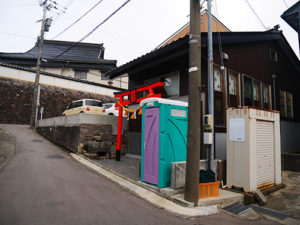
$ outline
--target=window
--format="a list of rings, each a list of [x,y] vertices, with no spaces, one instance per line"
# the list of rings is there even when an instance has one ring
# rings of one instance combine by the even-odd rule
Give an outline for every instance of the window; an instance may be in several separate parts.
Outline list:
[[[287,113],[286,100],[286,92],[281,90],[280,91],[280,113],[282,117],[287,117]]]
[[[264,84],[263,85],[263,108],[266,109],[272,109],[271,104],[271,89],[270,85]]]
[[[86,105],[91,106],[95,106],[102,107],[102,103],[100,101],[90,100],[86,100],[85,103]]]
[[[87,78],[87,71],[83,71],[75,70],[75,78],[83,80],[86,80]]]
[[[164,91],[161,92],[165,92],[166,93],[162,93],[164,98],[165,97],[178,96],[179,96],[179,74],[181,74],[178,71],[174,72],[166,74],[160,76],[161,78],[165,78],[164,87]],[[144,81],[144,84],[148,84],[158,80],[159,77],[155,77]],[[147,94],[143,95],[146,96],[147,96]]]
[[[246,76],[243,76],[243,100],[244,106],[253,106],[253,94],[252,79]]]
[[[278,62],[278,60],[277,53],[274,49],[270,48],[270,54],[269,52],[270,56],[270,60],[274,62]]]
[[[162,77],[165,77],[164,87],[167,94],[167,96],[179,96],[179,73],[177,72],[173,73],[171,73],[164,76]]]
[[[293,111],[293,98],[292,93],[286,92],[286,97],[287,113],[287,117],[290,118],[294,118]]]
[[[80,107],[83,105],[83,101],[78,101],[76,102],[72,102],[68,108],[69,109]]]
[[[253,80],[253,105],[257,107],[262,107],[261,90],[261,82],[257,80]]]
[[[222,89],[221,72],[219,68],[220,67],[214,67],[214,90],[216,91],[220,91],[221,93]]]
[[[282,117],[293,118],[294,118],[293,109],[293,97],[292,93],[280,90],[280,112]]]
[[[215,99],[214,103],[215,111],[214,113],[215,125],[220,126],[225,125],[226,123],[226,95],[224,85],[225,85],[224,80],[224,71],[221,70],[220,66],[216,65],[214,65],[214,71],[213,69],[214,79],[214,99]]]
[[[237,107],[239,104],[239,90],[238,77],[238,73],[234,72],[235,71],[228,70],[228,107]]]

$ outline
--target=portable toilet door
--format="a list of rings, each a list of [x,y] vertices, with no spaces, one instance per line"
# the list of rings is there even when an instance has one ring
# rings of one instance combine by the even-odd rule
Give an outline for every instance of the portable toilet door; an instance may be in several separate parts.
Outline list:
[[[145,181],[152,184],[158,185],[159,162],[159,108],[149,108],[145,110],[144,121],[144,152],[143,159],[145,159],[143,165],[144,163],[143,177],[144,181]]]
[[[187,122],[187,103],[183,102],[166,99],[156,98],[150,98],[140,102],[143,107],[142,130],[142,142],[141,176],[141,181],[143,181],[157,186],[162,188],[170,185],[171,169],[171,163],[178,161],[186,161]]]

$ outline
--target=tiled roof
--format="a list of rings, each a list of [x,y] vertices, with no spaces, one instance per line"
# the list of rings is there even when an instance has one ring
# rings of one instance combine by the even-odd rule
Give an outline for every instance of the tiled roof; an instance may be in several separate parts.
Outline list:
[[[266,41],[278,41],[283,48],[285,52],[294,63],[295,66],[299,71],[300,67],[300,63],[298,58],[283,35],[281,31],[273,30],[263,32],[227,32],[213,33],[213,44],[217,45],[219,40],[218,35],[220,34],[222,45],[237,44],[241,44]],[[183,50],[188,50],[189,45],[188,43],[189,39],[189,35],[186,36],[175,41],[174,41],[167,45],[154,50],[139,57],[121,66],[111,70],[105,75],[112,79],[119,76],[125,73],[128,73],[132,70],[136,69],[141,66],[161,59]],[[207,46],[207,33],[201,33],[201,41],[202,47]]]
[[[104,50],[103,44],[83,43],[79,43],[63,41],[44,40],[43,47],[42,58],[52,61],[68,61],[90,63],[101,63],[116,64],[116,60],[106,60],[102,57],[104,57]],[[27,59],[37,59],[39,48],[37,42],[34,47],[28,51],[24,53],[0,53],[0,58],[6,57],[4,58]],[[65,53],[57,58],[56,57],[70,47],[73,46],[70,50]]]

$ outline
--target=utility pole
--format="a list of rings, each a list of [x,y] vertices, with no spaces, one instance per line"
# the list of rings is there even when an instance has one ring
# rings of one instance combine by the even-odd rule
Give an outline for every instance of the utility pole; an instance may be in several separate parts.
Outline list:
[[[39,105],[39,101],[38,96],[39,96],[38,92],[39,88],[40,72],[40,66],[42,53],[44,36],[46,20],[46,14],[47,10],[51,8],[51,4],[47,4],[47,0],[45,0],[40,2],[40,6],[44,7],[43,8],[43,16],[41,28],[41,32],[39,44],[39,51],[37,63],[36,74],[34,86],[34,91],[32,99],[31,115],[30,124],[30,128],[36,128],[36,121],[38,110]]]
[[[201,125],[201,89],[200,91],[201,83],[201,44],[200,21],[200,0],[190,0],[190,24],[189,47],[189,95],[188,126],[187,149],[186,173],[185,188],[185,195],[184,197],[186,201],[193,202],[195,206],[198,204],[199,180],[199,171],[200,149]]]
[[[209,157],[208,161],[209,165],[209,169],[213,169],[214,155],[214,141],[215,137],[214,132],[214,89],[213,68],[213,63],[212,34],[212,25],[211,4],[211,0],[207,0],[207,5],[208,25],[208,112],[212,117],[213,125],[212,123],[211,131],[213,140],[211,145],[209,145],[209,150],[208,157]]]

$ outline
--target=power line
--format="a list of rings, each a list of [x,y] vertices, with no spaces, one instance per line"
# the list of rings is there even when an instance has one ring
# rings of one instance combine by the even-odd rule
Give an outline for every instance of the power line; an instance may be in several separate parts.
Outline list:
[[[85,16],[90,12],[104,0],[101,0],[99,1],[91,8],[80,17],[74,22],[58,34],[54,37],[53,36],[52,40],[56,38],[66,31],[78,22]]]
[[[245,0],[248,5],[257,18],[260,22],[262,26],[263,26],[265,30],[267,30],[266,26],[265,26],[260,18],[252,7],[248,1],[249,0]]]
[[[0,32],[0,34],[8,35],[13,36],[20,37],[24,38],[35,39],[35,37],[29,36],[19,34],[4,32]]]
[[[78,41],[61,53],[54,58],[52,59],[55,59],[61,56],[77,45],[82,41],[84,40],[97,30],[97,29],[107,21],[115,14],[121,9],[128,3],[132,0],[128,0],[126,1],[118,8],[105,19],[99,24],[95,27],[88,33]]]
[[[287,8],[289,8],[289,7],[285,0],[283,0],[283,1]]]

